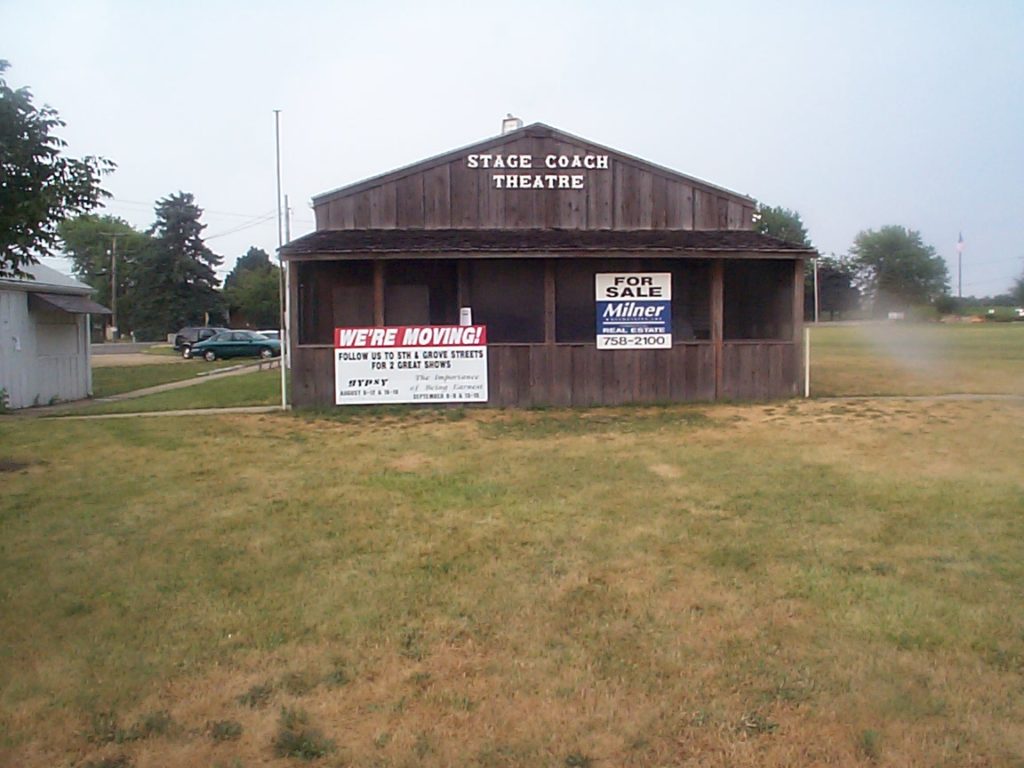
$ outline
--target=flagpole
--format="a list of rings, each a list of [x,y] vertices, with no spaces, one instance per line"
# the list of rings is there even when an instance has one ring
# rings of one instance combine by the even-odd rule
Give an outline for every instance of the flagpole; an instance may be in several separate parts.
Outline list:
[[[958,299],[962,301],[962,255],[964,247],[964,243],[962,235],[960,231],[958,238],[957,248],[958,256]]]
[[[281,256],[280,249],[284,246],[283,239],[280,144],[280,110],[275,109],[275,142],[277,193],[278,256],[279,266],[279,300],[280,336],[281,345],[280,356],[280,385],[282,410],[287,410],[288,406],[287,391],[287,367],[286,363],[288,351],[288,326],[286,313],[285,294],[286,289],[285,272],[286,267]]]

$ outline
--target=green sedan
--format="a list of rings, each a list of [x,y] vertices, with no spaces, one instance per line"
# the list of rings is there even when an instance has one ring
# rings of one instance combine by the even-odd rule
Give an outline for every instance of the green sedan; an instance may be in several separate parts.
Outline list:
[[[220,333],[206,340],[192,345],[191,352],[193,358],[201,357],[207,361],[213,361],[217,359],[246,356],[267,359],[280,355],[281,345],[279,340],[269,338],[253,331],[233,330]]]

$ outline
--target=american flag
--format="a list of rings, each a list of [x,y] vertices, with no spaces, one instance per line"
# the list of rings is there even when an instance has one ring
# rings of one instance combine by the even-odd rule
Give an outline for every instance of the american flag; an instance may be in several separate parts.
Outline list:
[[[959,234],[957,246],[957,253],[962,254],[964,250],[964,239],[961,231]]]

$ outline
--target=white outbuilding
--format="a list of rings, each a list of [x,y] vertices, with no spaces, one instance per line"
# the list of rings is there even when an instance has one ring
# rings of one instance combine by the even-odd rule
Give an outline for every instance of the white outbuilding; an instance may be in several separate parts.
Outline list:
[[[89,327],[89,314],[110,314],[109,310],[90,299],[93,288],[41,264],[26,267],[29,278],[0,278],[0,397],[10,410],[86,398],[92,393],[91,359]]]

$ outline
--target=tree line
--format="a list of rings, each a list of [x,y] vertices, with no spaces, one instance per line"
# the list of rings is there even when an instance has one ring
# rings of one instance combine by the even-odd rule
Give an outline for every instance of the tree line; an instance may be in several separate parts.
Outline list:
[[[66,156],[66,143],[56,134],[65,124],[54,109],[37,105],[29,88],[13,89],[5,80],[9,62],[0,59],[0,277],[27,277],[26,267],[60,251],[71,258],[75,274],[96,290],[96,300],[115,310],[119,330],[146,339],[160,338],[184,325],[211,322],[270,328],[279,327],[279,269],[262,249],[252,248],[238,260],[221,291],[216,269],[224,260],[203,242],[202,212],[191,193],[178,192],[156,202],[154,225],[140,232],[120,218],[92,213],[111,195],[101,187],[102,178],[115,170],[113,161],[91,156],[77,159]]]
[[[279,326],[279,269],[264,250],[252,247],[238,261],[221,286],[215,270],[224,260],[203,242],[202,211],[190,193],[178,192],[156,202],[154,225],[142,232],[117,217],[88,213],[62,222],[56,227],[66,255],[71,259],[75,274],[96,290],[96,300],[115,311],[114,321],[122,334],[134,333],[137,338],[157,339],[184,326],[206,324],[275,328]]]
[[[215,268],[223,262],[203,241],[202,211],[191,194],[180,191],[155,202],[155,221],[146,231],[138,231],[120,218],[92,213],[110,196],[101,186],[102,178],[112,172],[116,164],[99,157],[69,158],[56,131],[65,125],[53,108],[36,106],[29,88],[11,89],[5,78],[9,62],[0,59],[0,276],[25,277],[24,267],[62,250],[72,259],[75,273],[96,290],[96,300],[115,309],[119,330],[146,339],[159,338],[185,325],[212,322],[275,328],[279,323],[279,270],[264,251],[252,247],[237,262],[221,290]],[[876,315],[926,304],[947,312],[957,307],[949,292],[949,274],[944,260],[913,230],[898,225],[859,232],[846,255],[817,258],[819,310],[832,317],[850,312],[866,300]],[[782,207],[759,206],[754,229],[764,234],[811,248],[810,238],[798,213]],[[1016,282],[1010,298],[1024,305],[1024,274]],[[813,272],[808,270],[806,291],[813,314]]]
[[[945,261],[934,248],[923,241],[920,232],[899,225],[889,225],[876,230],[866,229],[857,234],[847,254],[823,256],[817,259],[818,298],[820,316],[835,320],[850,312],[867,309],[876,317],[884,317],[890,312],[931,306],[942,315],[959,311],[961,302],[950,294],[950,275]],[[763,234],[810,248],[812,244],[799,213],[783,207],[758,206],[754,228]],[[814,313],[814,263],[808,263],[805,277],[805,314],[811,318]],[[1021,276],[1007,300],[1024,303],[1024,276]]]

